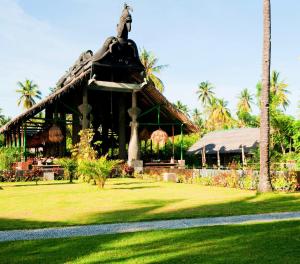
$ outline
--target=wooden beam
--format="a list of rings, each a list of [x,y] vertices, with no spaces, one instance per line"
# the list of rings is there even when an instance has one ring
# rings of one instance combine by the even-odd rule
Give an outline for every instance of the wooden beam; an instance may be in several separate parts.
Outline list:
[[[92,79],[88,81],[89,89],[93,90],[108,91],[123,92],[127,92],[138,91],[142,89],[142,88],[146,83],[139,84],[131,83],[123,83],[115,82],[99,81]]]

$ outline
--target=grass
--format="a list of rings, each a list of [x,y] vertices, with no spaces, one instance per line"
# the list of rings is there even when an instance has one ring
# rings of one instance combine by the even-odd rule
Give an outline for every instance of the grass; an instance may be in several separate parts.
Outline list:
[[[233,264],[254,263],[290,263],[288,264],[299,263],[300,255],[300,221],[281,222],[245,225],[221,226],[189,229],[157,231],[86,237],[32,241],[24,241],[0,243],[0,263],[107,263],[213,263],[229,263]]]
[[[102,223],[124,222],[147,220],[184,218],[248,214],[274,212],[293,211],[300,211],[300,193],[283,193],[259,195],[252,191],[215,187],[207,187],[194,184],[181,184],[157,182],[134,179],[112,179],[107,182],[104,190],[99,190],[97,186],[81,183],[69,184],[65,182],[43,182],[38,185],[34,183],[0,183],[4,190],[0,190],[0,230],[34,228]]]

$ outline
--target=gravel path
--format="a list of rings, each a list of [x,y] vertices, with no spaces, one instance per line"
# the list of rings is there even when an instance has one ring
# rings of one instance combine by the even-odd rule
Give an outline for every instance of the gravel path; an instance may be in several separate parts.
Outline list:
[[[254,222],[268,222],[284,220],[300,219],[300,211],[298,212],[270,213],[268,214],[242,215],[238,216],[216,217],[199,218],[189,219],[165,220],[157,221],[137,222],[127,223],[107,224],[91,225],[67,227],[53,228],[22,230],[0,231],[0,242],[8,241],[27,240],[58,238],[82,236],[89,236],[105,234],[112,234],[132,232],[152,230],[173,229],[177,229],[197,227],[205,226],[226,225],[247,223]]]

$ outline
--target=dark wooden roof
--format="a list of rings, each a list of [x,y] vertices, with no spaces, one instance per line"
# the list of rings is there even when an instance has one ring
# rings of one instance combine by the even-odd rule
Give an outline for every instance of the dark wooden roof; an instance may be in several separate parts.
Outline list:
[[[88,51],[81,54],[79,58],[66,74],[63,75],[58,82],[56,91],[45,98],[39,102],[29,109],[14,118],[4,126],[0,128],[0,133],[3,133],[15,127],[21,126],[24,122],[33,117],[41,111],[47,107],[47,105],[51,104],[60,98],[64,94],[68,93],[77,87],[82,83],[86,83],[90,79],[91,69],[91,60],[92,56],[86,55],[91,52]],[[153,83],[149,83],[141,89],[141,93],[154,103],[153,104],[161,105],[161,108],[164,112],[180,122],[185,124],[185,131],[189,133],[198,132],[198,127],[191,122],[189,118],[180,111],[175,108],[172,103],[169,102],[164,95],[163,95],[154,87]]]

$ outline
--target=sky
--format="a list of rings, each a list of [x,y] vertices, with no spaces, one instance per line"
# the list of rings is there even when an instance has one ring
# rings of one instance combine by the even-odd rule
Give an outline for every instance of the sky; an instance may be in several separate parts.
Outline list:
[[[160,76],[166,87],[164,94],[172,102],[179,100],[188,105],[190,109],[199,108],[196,92],[199,83],[207,80],[215,86],[216,96],[229,101],[229,108],[235,113],[239,92],[246,87],[254,94],[256,83],[261,79],[262,45],[262,0],[131,0],[126,2],[133,7],[132,15],[133,19],[132,30],[128,36],[137,43],[139,49],[143,47],[153,52],[159,59],[159,64],[169,64]],[[57,81],[76,60],[81,52],[90,49],[95,51],[101,47],[107,37],[116,35],[116,26],[123,8],[124,0],[58,0],[0,0],[0,106],[5,114],[12,117],[22,112],[22,108],[17,106],[17,82],[29,79],[36,82],[45,97],[49,92],[49,87],[54,87]],[[299,0],[272,0],[272,68],[280,72],[282,78],[289,86],[291,103],[286,112],[294,116],[298,113],[297,106],[300,99],[299,79],[300,67]],[[258,114],[258,109],[254,106],[254,112]]]

